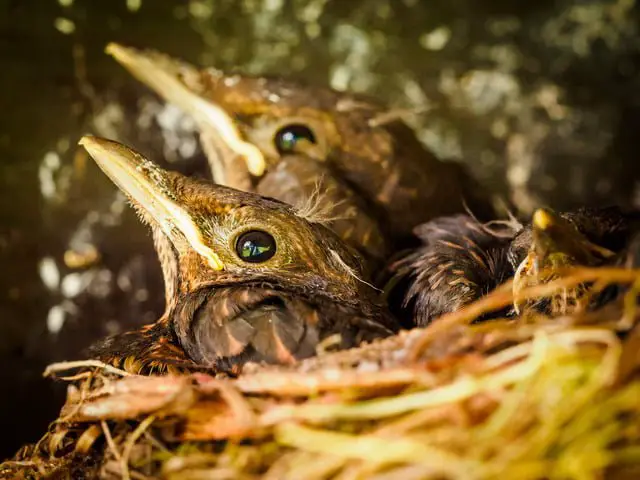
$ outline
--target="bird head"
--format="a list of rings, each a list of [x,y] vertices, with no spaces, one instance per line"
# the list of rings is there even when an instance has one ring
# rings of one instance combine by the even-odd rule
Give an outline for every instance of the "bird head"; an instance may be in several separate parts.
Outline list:
[[[569,268],[577,266],[592,266],[614,255],[611,251],[593,243],[568,220],[561,215],[548,208],[540,208],[535,211],[529,228],[525,229],[515,240],[511,248],[511,256],[515,258],[514,251],[528,243],[528,250],[524,258],[516,267],[513,286],[516,312],[520,310],[519,292],[525,287],[548,282],[557,278]],[[583,284],[571,289],[564,289],[550,298],[550,310],[552,314],[565,314],[584,306],[583,298],[587,290]]]

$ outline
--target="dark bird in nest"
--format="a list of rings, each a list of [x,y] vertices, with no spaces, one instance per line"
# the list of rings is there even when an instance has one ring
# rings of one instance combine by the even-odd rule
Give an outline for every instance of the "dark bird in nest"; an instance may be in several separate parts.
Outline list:
[[[391,265],[390,270],[395,275],[403,309],[411,315],[416,325],[426,325],[441,315],[454,311],[478,299],[509,279],[513,279],[514,304],[504,315],[524,314],[532,308],[553,316],[568,314],[598,304],[611,297],[611,290],[592,296],[588,285],[579,285],[571,289],[563,289],[544,299],[528,300],[519,297],[524,288],[549,282],[576,266],[623,265],[635,269],[640,261],[640,213],[615,207],[601,208],[585,208],[559,214],[548,208],[537,209],[530,223],[524,226],[515,220],[483,224],[467,214],[440,218],[417,227],[414,232],[422,240],[422,245]]]
[[[136,77],[168,101],[177,105],[194,118],[216,182],[242,190],[252,191],[296,205],[314,196],[329,226],[344,240],[372,260],[384,261],[390,253],[412,238],[411,231],[414,226],[439,216],[463,212],[465,201],[479,218],[493,218],[493,207],[481,188],[460,164],[440,161],[426,149],[400,117],[366,97],[305,85],[279,78],[255,77],[228,74],[212,68],[201,70],[184,62],[153,51],[141,51],[111,43],[106,49]]]
[[[231,372],[246,361],[288,363],[314,354],[319,342],[335,334],[340,334],[339,347],[351,347],[363,341],[391,334],[398,327],[380,304],[377,291],[362,277],[362,260],[327,227],[301,217],[293,207],[279,201],[194,179],[161,169],[138,153],[118,143],[93,137],[84,137],[81,142],[103,171],[129,198],[143,220],[151,227],[165,282],[166,311],[159,321],[140,330],[111,337],[93,347],[91,353],[96,358],[134,370],[161,369],[167,365],[198,365]]]

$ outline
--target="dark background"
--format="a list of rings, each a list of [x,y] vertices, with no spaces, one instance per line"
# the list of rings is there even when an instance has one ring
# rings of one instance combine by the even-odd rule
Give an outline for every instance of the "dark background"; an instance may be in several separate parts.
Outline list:
[[[0,455],[9,456],[23,442],[36,440],[56,415],[65,390],[40,376],[45,365],[53,361],[78,358],[82,348],[105,334],[155,320],[162,308],[161,283],[149,236],[111,184],[75,146],[80,135],[91,132],[127,142],[167,166],[191,174],[205,174],[204,164],[189,122],[174,108],[166,107],[102,52],[108,41],[158,49],[196,63],[244,72],[289,75],[316,83],[373,94],[403,112],[425,142],[443,158],[465,162],[484,183],[515,204],[524,215],[543,203],[557,208],[614,203],[640,204],[638,142],[640,135],[640,12],[635,0],[590,1],[416,0],[235,0],[166,1],[99,0],[0,0],[0,385]],[[71,256],[87,258],[80,267]]]

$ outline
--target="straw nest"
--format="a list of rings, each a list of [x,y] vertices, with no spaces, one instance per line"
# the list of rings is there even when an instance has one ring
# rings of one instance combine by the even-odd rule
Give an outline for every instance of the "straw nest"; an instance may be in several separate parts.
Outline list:
[[[0,465],[2,478],[257,479],[538,479],[640,478],[640,377],[635,374],[640,363],[640,329],[637,325],[636,298],[640,283],[640,271],[602,268],[574,270],[556,281],[524,290],[518,296],[537,299],[586,282],[597,292],[612,283],[626,285],[625,296],[597,310],[553,318],[533,314],[476,324],[472,320],[513,302],[510,284],[464,309],[437,320],[427,328],[414,330],[350,351],[323,353],[292,368],[249,365],[239,378],[221,378],[205,372],[173,372],[152,376],[137,375],[134,363],[122,370],[91,361],[52,365],[45,374],[69,381],[68,397],[59,417],[38,444],[25,447],[11,460]]]

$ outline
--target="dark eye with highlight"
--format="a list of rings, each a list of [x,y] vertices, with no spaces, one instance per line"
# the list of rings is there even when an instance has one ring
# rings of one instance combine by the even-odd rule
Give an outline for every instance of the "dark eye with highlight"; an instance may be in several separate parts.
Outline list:
[[[301,140],[306,140],[312,143],[316,144],[316,139],[311,129],[304,125],[300,124],[290,124],[280,129],[276,134],[274,140],[276,149],[281,155],[284,154],[295,152],[297,143]]]
[[[266,261],[273,257],[276,252],[276,243],[274,237],[264,231],[254,230],[245,233],[239,236],[236,245],[236,253],[242,260],[251,263],[261,263]]]

